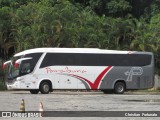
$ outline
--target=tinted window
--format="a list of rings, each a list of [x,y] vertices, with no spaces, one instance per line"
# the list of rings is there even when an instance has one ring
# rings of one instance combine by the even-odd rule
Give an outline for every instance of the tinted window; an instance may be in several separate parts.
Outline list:
[[[100,62],[99,62],[101,65],[104,64],[112,66],[145,66],[150,64],[151,62],[151,55],[139,54],[108,54],[108,56],[107,54],[104,58],[102,54],[101,56],[100,54],[99,59]]]
[[[26,58],[31,57],[32,59],[22,61],[20,67],[20,75],[24,75],[32,72],[34,69],[39,59],[42,54],[43,53],[31,53],[33,54],[28,54],[23,57],[24,58]]]
[[[43,61],[42,60],[41,68],[49,66],[59,65],[80,66],[142,66],[149,65],[151,62],[151,55],[141,54],[97,54],[79,53],[47,53]]]

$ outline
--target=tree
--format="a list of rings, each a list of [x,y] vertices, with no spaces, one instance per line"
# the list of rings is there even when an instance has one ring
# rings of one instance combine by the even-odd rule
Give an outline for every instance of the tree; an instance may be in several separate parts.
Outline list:
[[[157,56],[160,50],[159,45],[159,21],[160,17],[159,12],[160,4],[159,0],[153,0],[155,1],[147,0],[149,1],[143,0],[138,1],[136,0],[54,0],[14,0],[0,0],[0,42],[1,56],[3,52],[7,57],[12,56],[8,53],[18,52],[27,49],[39,47],[80,47],[101,48],[108,49],[129,50],[152,51]]]
[[[8,7],[3,7],[1,8],[0,9],[0,52],[1,56],[0,57],[7,58],[8,58],[8,54],[9,54],[8,52],[11,47],[14,47],[15,43],[12,41],[10,41],[10,40],[12,36],[10,36],[11,30],[10,31],[11,27],[11,9]]]

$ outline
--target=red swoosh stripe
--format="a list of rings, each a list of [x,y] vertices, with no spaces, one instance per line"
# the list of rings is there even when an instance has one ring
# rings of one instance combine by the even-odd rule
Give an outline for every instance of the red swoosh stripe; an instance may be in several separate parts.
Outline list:
[[[89,85],[91,89],[98,89],[98,87],[100,83],[100,82],[104,76],[112,67],[113,66],[108,66],[106,69],[101,72],[94,82],[94,83],[91,82],[85,78],[82,77],[77,75],[71,74],[69,75],[76,77],[76,78],[80,78],[82,80],[86,81]]]

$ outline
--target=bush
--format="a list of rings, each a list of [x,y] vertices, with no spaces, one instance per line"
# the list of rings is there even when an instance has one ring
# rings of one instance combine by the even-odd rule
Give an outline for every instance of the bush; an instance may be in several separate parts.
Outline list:
[[[3,90],[7,90],[7,88],[5,84],[4,85],[4,81],[3,83],[1,79],[0,81],[0,91]]]

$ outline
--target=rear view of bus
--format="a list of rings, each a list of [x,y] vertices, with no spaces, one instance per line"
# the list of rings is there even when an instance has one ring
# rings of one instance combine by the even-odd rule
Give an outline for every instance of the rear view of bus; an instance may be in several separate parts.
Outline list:
[[[154,84],[154,58],[151,52],[122,51],[108,50],[97,49],[81,48],[37,48],[28,50],[15,54],[11,61],[4,62],[4,67],[7,63],[9,66],[7,85],[7,88],[10,89],[29,90],[32,94],[36,94],[40,92],[43,94],[47,94],[55,89],[71,89],[100,90],[106,93],[110,90],[114,90],[115,94],[123,94],[126,90],[141,89],[145,89],[152,88]]]

